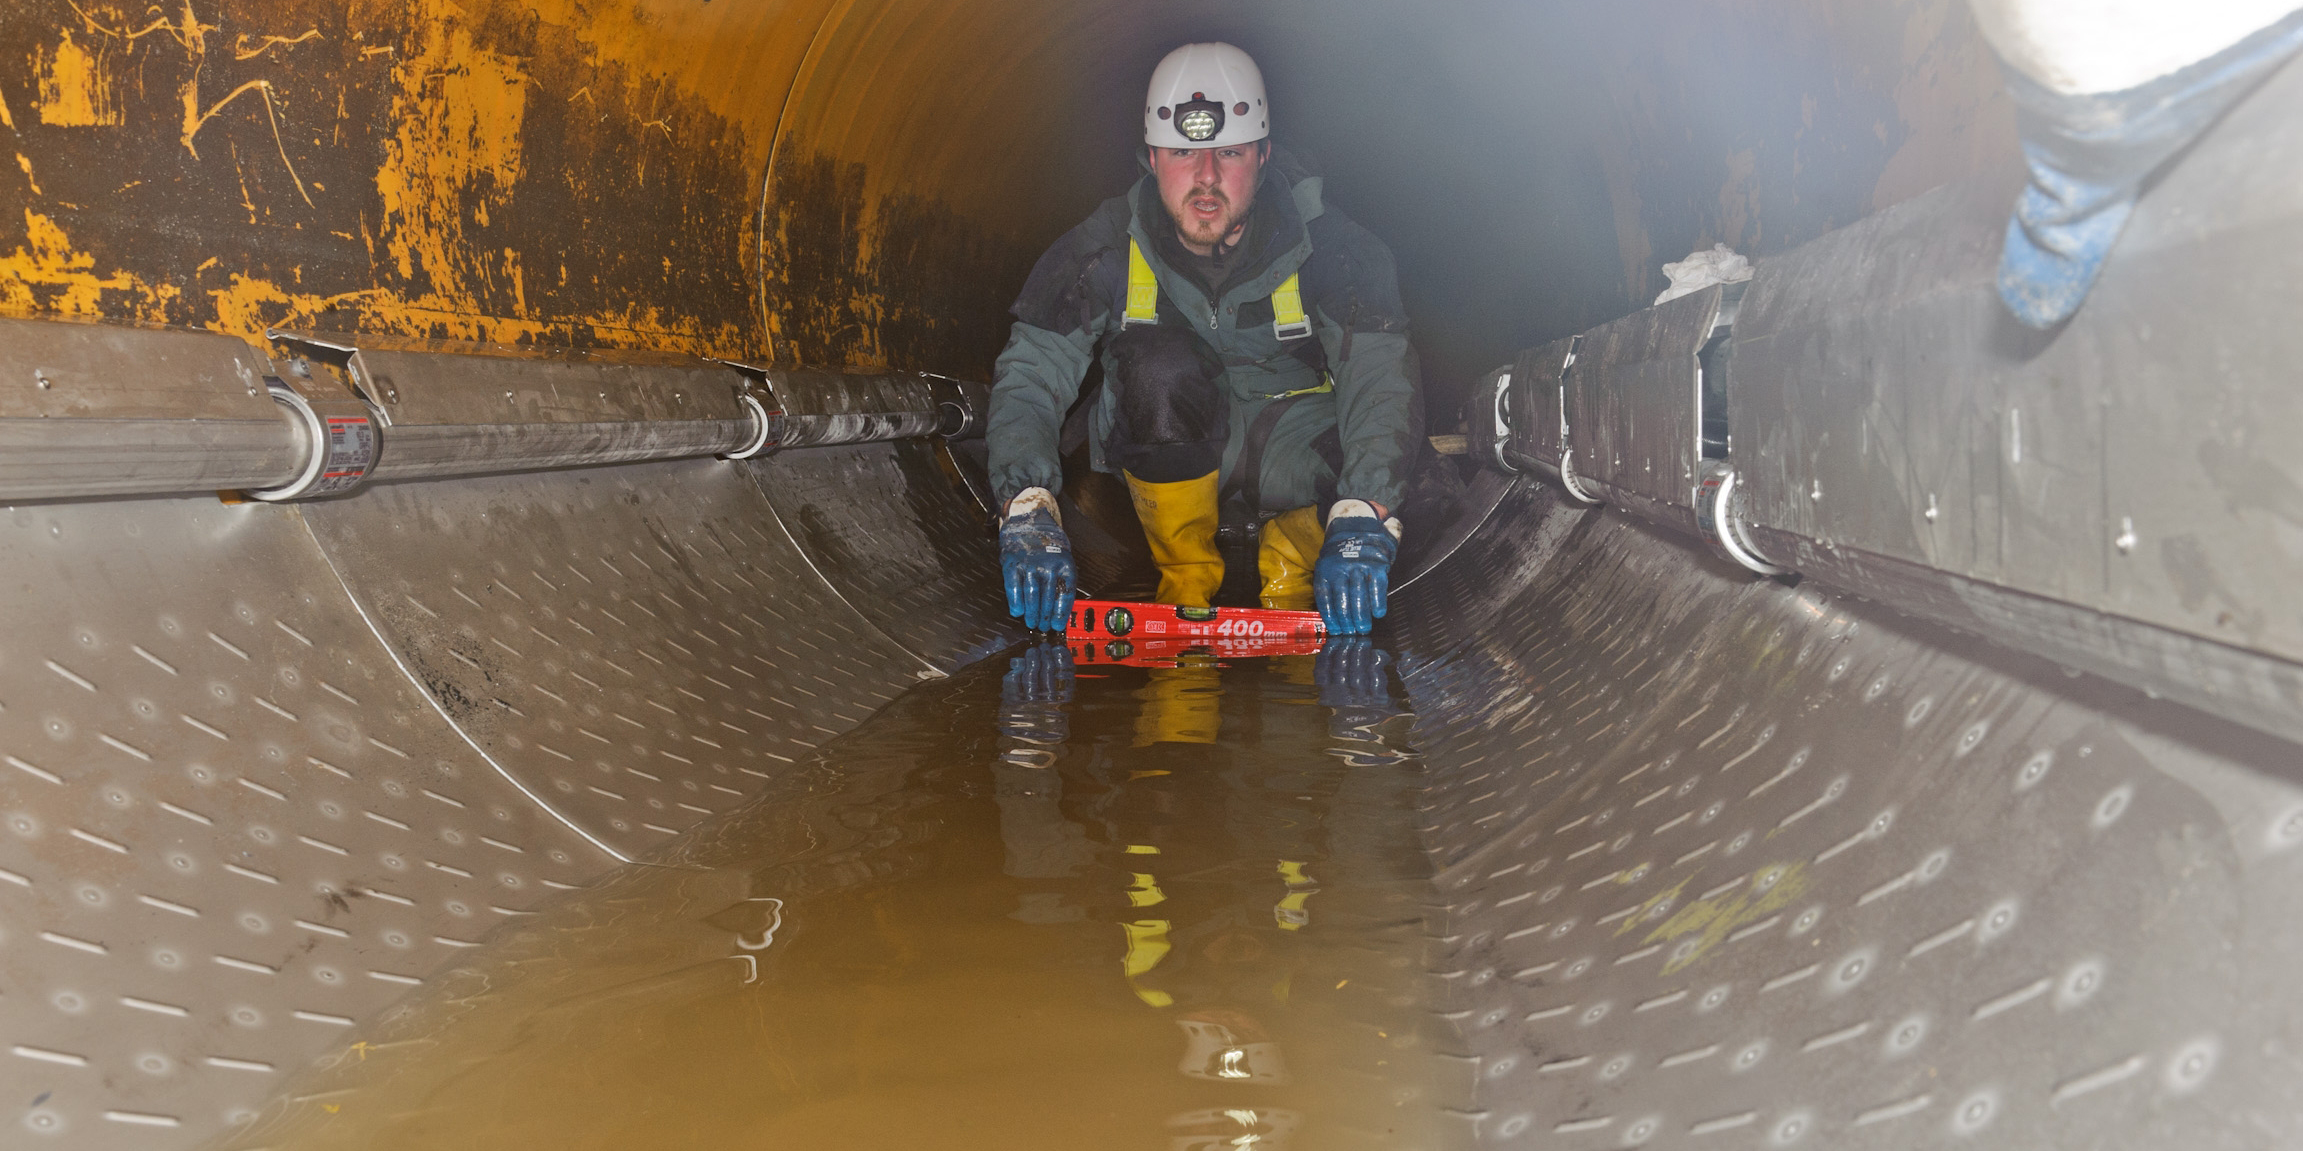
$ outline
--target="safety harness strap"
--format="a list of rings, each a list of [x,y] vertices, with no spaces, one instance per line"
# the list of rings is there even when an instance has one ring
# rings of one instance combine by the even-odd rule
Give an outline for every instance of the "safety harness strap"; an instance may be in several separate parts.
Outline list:
[[[1282,341],[1302,338],[1311,335],[1311,326],[1303,305],[1298,274],[1291,272],[1270,298],[1274,313],[1274,335]]]
[[[1156,277],[1139,244],[1132,236],[1129,242],[1128,289],[1126,310],[1123,319],[1123,327],[1136,324],[1157,324],[1158,287]]]
[[[1158,285],[1155,274],[1138,241],[1131,235],[1129,243],[1127,302],[1122,325],[1157,324]],[[1271,296],[1274,318],[1273,329],[1276,338],[1284,342],[1310,336],[1312,328],[1303,304],[1298,272],[1290,274]]]

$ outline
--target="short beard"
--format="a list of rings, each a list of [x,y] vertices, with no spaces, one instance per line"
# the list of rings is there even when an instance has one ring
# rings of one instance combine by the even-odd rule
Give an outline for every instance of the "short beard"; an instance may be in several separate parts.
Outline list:
[[[1248,206],[1235,208],[1220,188],[1196,189],[1182,199],[1187,206],[1191,200],[1204,197],[1213,197],[1222,202],[1227,210],[1220,220],[1209,226],[1215,230],[1214,236],[1195,235],[1185,217],[1173,210],[1169,213],[1178,233],[1186,242],[1208,244],[1219,249],[1245,219],[1252,207],[1252,200]]]

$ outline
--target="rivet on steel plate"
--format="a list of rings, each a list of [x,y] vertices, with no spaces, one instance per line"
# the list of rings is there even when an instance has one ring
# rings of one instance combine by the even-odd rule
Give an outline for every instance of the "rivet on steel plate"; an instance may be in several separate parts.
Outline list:
[[[2120,553],[2124,554],[2131,553],[2139,540],[2131,517],[2123,516],[2121,520],[2121,532],[2113,541],[2115,546]]]

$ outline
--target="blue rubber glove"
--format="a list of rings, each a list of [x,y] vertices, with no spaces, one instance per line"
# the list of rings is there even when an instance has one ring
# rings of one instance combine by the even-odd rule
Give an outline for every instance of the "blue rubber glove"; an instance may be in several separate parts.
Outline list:
[[[1386,615],[1389,571],[1397,550],[1397,521],[1378,520],[1374,506],[1362,500],[1342,500],[1330,511],[1325,542],[1313,573],[1315,601],[1329,632],[1334,635],[1363,635],[1372,630],[1373,621]]]
[[[1044,488],[1029,488],[1013,499],[999,530],[1001,565],[1010,615],[1019,617],[1028,629],[1063,632],[1070,616],[1077,573],[1068,538],[1057,518],[1054,497]]]

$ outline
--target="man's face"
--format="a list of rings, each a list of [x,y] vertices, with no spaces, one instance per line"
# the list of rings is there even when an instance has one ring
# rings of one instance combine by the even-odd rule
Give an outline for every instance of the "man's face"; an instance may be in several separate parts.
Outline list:
[[[1162,201],[1177,226],[1179,237],[1188,249],[1204,256],[1242,224],[1251,208],[1266,153],[1264,142],[1203,148],[1153,148],[1150,158]]]

